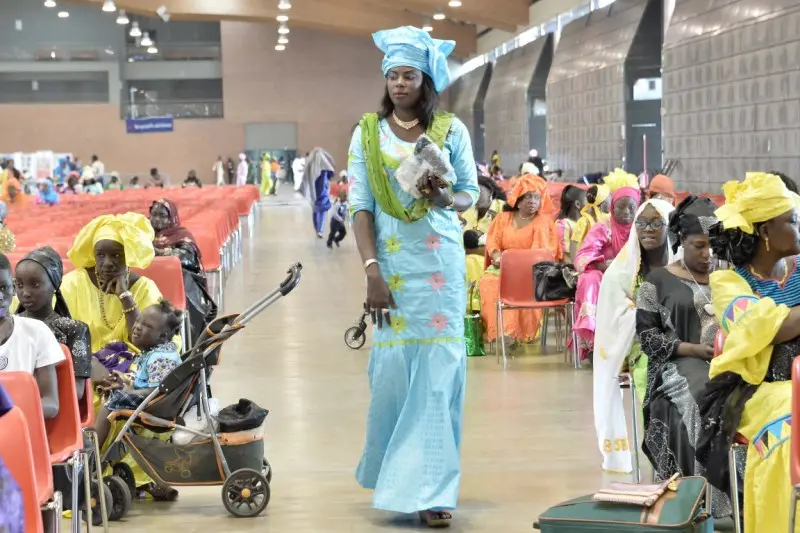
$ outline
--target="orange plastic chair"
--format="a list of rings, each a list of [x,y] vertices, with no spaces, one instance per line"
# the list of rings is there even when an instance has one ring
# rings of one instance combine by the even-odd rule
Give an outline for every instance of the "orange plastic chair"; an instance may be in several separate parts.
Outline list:
[[[38,498],[36,475],[32,453],[32,444],[25,416],[19,407],[14,407],[0,418],[0,456],[19,486],[23,495],[25,531],[39,533],[43,532],[43,523]]]
[[[84,444],[71,354],[68,347],[61,345],[66,359],[56,366],[59,402],[59,411],[57,416],[53,419],[45,421],[50,450],[51,462],[55,464],[70,464],[72,471],[72,509],[78,509],[79,474],[81,465],[86,464],[86,453],[84,449]],[[89,468],[83,468],[84,480],[85,502],[91,501],[91,493]],[[80,513],[73,513],[72,522],[73,531],[77,532],[80,528]],[[91,506],[87,505],[87,514],[91,514]],[[91,523],[91,515],[87,520]]]
[[[35,378],[30,374],[23,372],[2,372],[0,376],[0,383],[5,389],[17,407],[21,410],[25,417],[31,440],[31,448],[35,471],[37,494],[37,502],[42,506],[53,497],[53,480],[51,463],[39,389]]]
[[[139,274],[152,280],[158,287],[164,299],[168,300],[179,310],[186,311],[186,298],[182,266],[179,258],[174,256],[159,256],[154,258],[150,266],[143,270],[135,269]],[[183,322],[181,326],[180,334],[182,341],[182,347],[189,348],[188,322],[188,313],[184,313]]]
[[[540,262],[554,260],[553,254],[548,250],[540,249],[513,249],[502,252],[499,285],[499,292],[497,304],[497,332],[499,340],[496,351],[498,363],[502,354],[504,367],[507,363],[506,350],[504,336],[503,310],[510,309],[539,309],[544,310],[546,314],[550,309],[562,307],[566,309],[567,320],[568,324],[572,313],[571,306],[573,301],[566,299],[543,302],[535,300],[534,293],[533,266]],[[546,346],[546,333],[547,321],[543,320],[542,347]]]
[[[790,516],[790,531],[794,533],[796,521],[798,497],[800,499],[800,357],[796,357],[793,362],[792,369],[792,415],[791,419],[792,435],[799,437],[791,439],[791,451],[790,468],[792,488],[792,492]]]

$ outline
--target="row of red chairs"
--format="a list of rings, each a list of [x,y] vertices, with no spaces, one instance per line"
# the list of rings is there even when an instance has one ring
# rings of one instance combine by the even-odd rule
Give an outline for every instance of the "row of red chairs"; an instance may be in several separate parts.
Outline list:
[[[94,426],[91,383],[87,380],[86,390],[82,400],[78,401],[70,351],[63,345],[65,360],[56,367],[59,398],[59,412],[55,419],[44,421],[39,390],[34,376],[23,372],[0,372],[0,384],[12,399],[15,407],[0,418],[0,456],[23,492],[25,532],[43,532],[42,511],[53,513],[53,521],[59,521],[62,507],[61,495],[54,490],[52,470],[54,465],[69,464],[72,470],[72,509],[77,510],[79,466],[84,465],[85,482],[89,477],[87,453],[84,447],[83,431]],[[88,491],[85,496],[88,518],[91,522],[91,495]],[[73,511],[73,531],[79,530],[80,513]],[[96,480],[100,478],[99,469]]]

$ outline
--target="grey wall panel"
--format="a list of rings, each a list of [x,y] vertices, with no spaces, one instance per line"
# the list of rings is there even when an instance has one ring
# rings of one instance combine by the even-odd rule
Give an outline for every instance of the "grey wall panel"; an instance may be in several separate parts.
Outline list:
[[[298,139],[297,123],[250,123],[245,125],[245,150],[272,150],[276,149],[291,150],[297,150],[298,144],[297,137]]]
[[[568,176],[577,176],[588,172],[609,170],[621,165],[625,147],[623,136],[625,121],[625,91],[624,64],[647,3],[642,0],[618,0],[607,9],[598,10],[567,25],[563,30],[555,52],[547,86],[548,122],[548,161],[551,168],[562,168]]]
[[[721,183],[736,178],[741,179],[748,170],[780,170],[795,178],[800,177],[800,72],[797,67],[800,53],[800,5],[794,0],[678,0],[665,40],[663,74],[664,85],[663,114],[665,158],[679,160],[673,176],[681,188],[696,192],[719,192]]]
[[[473,143],[473,147],[478,148],[478,136],[483,136],[481,120],[480,113],[476,113],[476,105],[482,102],[478,102],[482,86],[487,76],[491,76],[491,64],[487,64],[459,78],[450,89],[451,100],[450,101],[451,111],[466,125]],[[481,157],[476,152],[476,158]]]
[[[490,155],[493,150],[498,150],[506,174],[511,175],[515,173],[521,163],[527,159],[530,146],[528,99],[529,88],[536,69],[547,47],[547,43],[551,42],[553,36],[549,34],[498,58],[495,65],[484,104],[485,118],[485,140],[486,154]]]

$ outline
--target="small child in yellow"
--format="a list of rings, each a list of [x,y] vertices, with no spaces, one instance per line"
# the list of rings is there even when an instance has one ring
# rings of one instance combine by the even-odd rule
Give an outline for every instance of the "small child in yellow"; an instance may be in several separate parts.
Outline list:
[[[480,234],[476,231],[472,230],[468,230],[463,233],[463,239],[466,256],[466,272],[468,292],[468,299],[472,292],[472,301],[468,303],[468,310],[476,312],[480,310],[480,303],[479,292],[477,289],[477,284],[484,271],[484,258],[483,247],[479,245]],[[475,287],[470,291],[474,283]]]

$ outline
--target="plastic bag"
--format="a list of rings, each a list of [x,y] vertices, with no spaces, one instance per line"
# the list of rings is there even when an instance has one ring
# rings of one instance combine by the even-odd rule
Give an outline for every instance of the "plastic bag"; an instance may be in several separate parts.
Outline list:
[[[218,400],[214,398],[209,398],[209,402],[210,416],[214,427],[209,427],[207,418],[200,413],[197,407],[193,407],[188,410],[184,417],[184,423],[185,427],[198,431],[206,433],[215,432],[219,430],[219,423],[214,419],[220,413],[220,404]],[[173,443],[181,445],[185,445],[195,441],[202,440],[202,437],[185,430],[178,429],[173,432],[172,439]]]
[[[268,410],[263,409],[249,399],[240,399],[238,404],[229,405],[220,411],[217,417],[220,427],[220,431],[224,433],[229,433],[254,429],[260,427],[263,423],[268,413]]]
[[[443,153],[433,141],[426,135],[422,135],[416,143],[413,154],[402,161],[395,174],[395,178],[405,192],[417,199],[423,197],[416,185],[425,172],[440,177],[442,182],[441,187],[448,185],[444,179],[450,172],[450,167]]]

